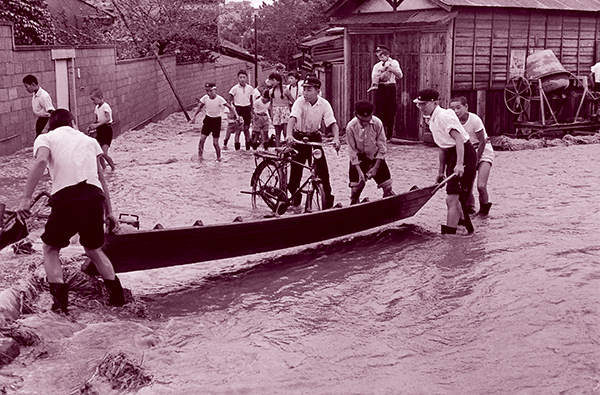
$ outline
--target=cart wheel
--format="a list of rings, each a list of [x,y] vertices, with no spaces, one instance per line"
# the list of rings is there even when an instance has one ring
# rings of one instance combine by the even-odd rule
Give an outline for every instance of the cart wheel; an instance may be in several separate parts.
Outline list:
[[[504,99],[507,109],[512,113],[516,115],[524,113],[529,106],[530,100],[532,93],[530,84],[524,77],[516,76],[508,80],[504,92]]]

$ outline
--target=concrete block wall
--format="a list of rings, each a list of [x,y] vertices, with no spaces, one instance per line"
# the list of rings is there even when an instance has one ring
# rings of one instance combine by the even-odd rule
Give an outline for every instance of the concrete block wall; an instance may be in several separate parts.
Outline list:
[[[35,75],[43,88],[49,92],[56,107],[56,77],[55,62],[52,58],[52,49],[75,49],[75,58],[68,61],[69,82],[72,86],[69,97],[72,111],[76,113],[79,128],[84,131],[94,119],[94,106],[89,96],[93,89],[100,88],[106,101],[113,109],[115,135],[127,131],[150,120],[163,118],[180,109],[176,98],[156,59],[150,58],[117,61],[115,47],[106,45],[81,46],[74,48],[46,46],[14,46],[13,29],[11,22],[0,22],[0,155],[8,155],[33,144],[36,118],[31,108],[31,96],[22,85],[22,78],[29,73]],[[237,72],[244,67],[247,71],[252,84],[254,67],[251,63],[221,55],[216,63],[202,64],[198,63],[176,64],[175,56],[162,56],[161,60],[184,106],[190,109],[195,103],[195,99],[205,94],[204,84],[209,81],[217,83],[219,94],[227,98],[229,89],[237,82]]]

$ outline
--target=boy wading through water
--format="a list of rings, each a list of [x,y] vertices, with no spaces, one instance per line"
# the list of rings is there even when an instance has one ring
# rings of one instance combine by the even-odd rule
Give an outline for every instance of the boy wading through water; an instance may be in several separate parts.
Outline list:
[[[17,213],[19,220],[22,222],[31,215],[30,208],[33,193],[47,166],[52,182],[52,187],[50,205],[52,209],[41,238],[43,242],[44,266],[54,301],[51,310],[68,314],[68,285],[64,283],[63,272],[59,256],[61,248],[67,247],[72,236],[79,234],[81,244],[84,248],[87,256],[93,261],[109,292],[108,304],[118,306],[125,304],[123,290],[110,261],[101,249],[104,244],[104,222],[114,230],[118,230],[118,222],[112,211],[107,184],[104,179],[100,162],[103,152],[97,141],[74,128],[74,118],[68,110],[60,109],[53,112],[48,122],[49,133],[40,135],[35,141],[33,151],[35,160],[30,171]]]
[[[466,202],[471,192],[476,173],[477,157],[475,150],[469,140],[469,135],[464,128],[453,110],[441,108],[438,104],[439,94],[435,89],[425,89],[418,92],[417,98],[413,100],[423,115],[424,120],[428,123],[435,143],[440,148],[439,157],[439,171],[437,179],[440,183],[445,177],[455,174],[456,176],[449,180],[446,187],[447,195],[446,201],[447,207],[447,224],[441,226],[441,234],[455,234],[463,213],[461,201],[466,207]]]
[[[113,121],[112,114],[112,110],[108,104],[104,101],[102,91],[99,89],[94,89],[91,93],[90,97],[95,106],[94,113],[96,118],[95,122],[89,125],[87,129],[87,134],[89,135],[95,131],[95,138],[100,145],[104,153],[100,161],[104,170],[106,166],[105,160],[108,163],[112,170],[115,170],[115,165],[113,159],[107,154],[113,138],[113,131],[111,125]]]
[[[360,101],[355,104],[355,117],[348,124],[346,128],[346,134],[350,159],[349,177],[351,192],[351,204],[357,204],[367,181],[372,178],[383,191],[383,197],[393,196],[392,181],[389,169],[385,161],[385,155],[387,151],[385,130],[380,119],[373,115],[374,105],[369,101]]]
[[[198,161],[203,161],[203,150],[206,138],[212,134],[213,138],[213,144],[217,157],[217,161],[221,161],[221,151],[219,145],[219,141],[221,126],[221,115],[223,111],[223,107],[227,107],[237,120],[238,115],[234,107],[227,102],[223,97],[217,94],[217,88],[215,83],[206,83],[205,86],[207,94],[202,97],[199,101],[199,105],[194,110],[191,116],[190,123],[195,123],[195,116],[204,108],[206,108],[206,115],[204,119],[198,149]]]

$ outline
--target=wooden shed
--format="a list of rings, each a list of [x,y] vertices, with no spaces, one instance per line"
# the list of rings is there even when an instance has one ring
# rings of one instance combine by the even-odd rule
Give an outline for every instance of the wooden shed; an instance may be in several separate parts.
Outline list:
[[[366,90],[371,86],[370,76],[373,64],[378,61],[373,51],[377,45],[384,44],[390,48],[392,57],[399,61],[405,77],[397,83],[398,106],[394,137],[416,140],[423,139],[418,111],[411,101],[419,90],[429,86],[440,91],[443,106],[447,105],[450,97],[457,94],[465,95],[469,101],[471,110],[483,117],[489,135],[510,134],[515,116],[504,105],[504,89],[509,78],[514,75],[523,75],[526,56],[540,50],[551,49],[565,68],[574,75],[588,75],[593,64],[600,60],[600,0],[576,0],[570,1],[536,0],[340,0],[328,10],[332,25],[344,27],[344,77],[338,84],[349,89],[341,89],[345,104],[339,117],[345,121],[351,117],[350,108],[355,101],[369,98]]]

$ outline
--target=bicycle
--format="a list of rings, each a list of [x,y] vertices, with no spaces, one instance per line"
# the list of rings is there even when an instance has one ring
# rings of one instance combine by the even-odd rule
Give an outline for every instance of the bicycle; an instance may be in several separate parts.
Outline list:
[[[295,199],[300,194],[306,194],[305,212],[311,212],[323,210],[326,205],[326,198],[322,181],[316,173],[316,159],[323,157],[323,144],[310,142],[305,139],[304,141],[295,140],[293,143],[312,147],[309,165],[302,164],[292,159],[298,152],[291,147],[275,147],[275,154],[267,151],[255,152],[256,168],[251,177],[252,192],[242,192],[252,194],[252,209],[259,209],[264,204],[272,211],[279,215],[284,214]],[[293,163],[310,170],[310,175],[290,197],[287,191],[288,167]]]

